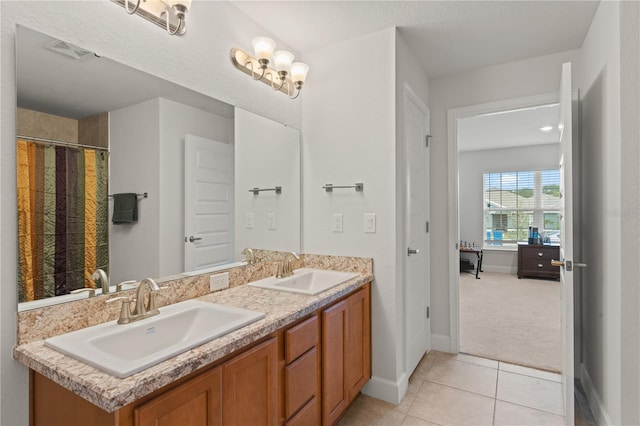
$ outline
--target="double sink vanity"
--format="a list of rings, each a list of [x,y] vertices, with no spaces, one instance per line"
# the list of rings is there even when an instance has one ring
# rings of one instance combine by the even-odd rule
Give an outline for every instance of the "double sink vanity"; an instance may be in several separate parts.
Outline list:
[[[120,314],[119,303],[106,303],[105,300],[135,296],[135,290],[19,313],[19,344],[14,350],[15,358],[30,368],[30,414],[32,424],[82,424],[103,425],[191,424],[266,425],[335,424],[371,376],[371,343],[370,284],[373,278],[371,259],[310,255],[302,255],[291,276],[274,278],[277,262],[265,262],[227,270],[230,276],[230,288],[211,293],[208,287],[210,275],[186,276],[162,283],[163,288],[156,296],[160,314],[126,324],[116,324]],[[56,323],[73,324],[72,329],[56,329]]]

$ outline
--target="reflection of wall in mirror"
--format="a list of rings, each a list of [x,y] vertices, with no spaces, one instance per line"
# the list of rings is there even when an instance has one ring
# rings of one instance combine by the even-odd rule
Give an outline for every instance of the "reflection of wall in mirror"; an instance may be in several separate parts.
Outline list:
[[[236,217],[235,222],[236,254],[240,256],[240,251],[245,247],[260,248],[283,251],[300,250],[300,132],[296,129],[246,111],[235,108],[235,165]],[[248,191],[253,187],[265,188],[273,188],[280,185],[282,189],[281,195],[271,191],[260,192],[257,196]],[[246,213],[253,214],[253,227],[247,227]]]
[[[184,167],[184,138],[186,134],[193,134],[231,144],[233,140],[233,119],[213,114],[163,98],[158,98],[112,112],[110,117],[111,137],[110,142],[111,152],[110,193],[127,192],[148,193],[149,197],[139,201],[139,221],[132,225],[110,225],[111,246],[112,282],[116,283],[124,280],[173,275],[183,272],[184,244],[184,213],[183,209]]]

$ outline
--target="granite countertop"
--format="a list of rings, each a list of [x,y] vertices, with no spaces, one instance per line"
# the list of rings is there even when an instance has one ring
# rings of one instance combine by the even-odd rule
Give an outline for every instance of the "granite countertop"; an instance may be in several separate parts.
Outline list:
[[[43,340],[27,343],[14,348],[14,358],[28,367],[68,389],[108,412],[112,412],[230,354],[327,305],[373,280],[373,274],[362,274],[357,277],[315,296],[269,290],[243,285],[199,297],[197,300],[253,310],[265,313],[265,318],[233,332],[192,349],[124,379],[117,378],[45,346]]]

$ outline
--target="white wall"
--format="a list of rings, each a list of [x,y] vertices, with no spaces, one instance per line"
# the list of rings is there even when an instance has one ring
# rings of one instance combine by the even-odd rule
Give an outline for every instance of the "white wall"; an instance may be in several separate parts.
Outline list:
[[[194,2],[188,18],[188,33],[183,37],[171,37],[161,29],[136,16],[128,16],[122,8],[108,1],[56,2],[1,1],[0,6],[1,43],[0,104],[0,136],[4,142],[0,148],[0,189],[3,201],[0,211],[0,278],[4,284],[0,290],[0,424],[14,425],[27,423],[28,389],[28,371],[11,358],[11,348],[15,342],[16,284],[15,211],[15,144],[6,142],[15,139],[15,24],[18,23],[96,52],[100,54],[226,102],[300,128],[301,118],[301,100],[291,101],[285,96],[275,96],[268,86],[251,81],[248,76],[235,70],[229,63],[229,50],[235,46],[250,50],[250,39],[257,34],[271,35],[232,5],[225,2]],[[281,48],[288,47],[279,42]]]
[[[114,225],[111,221],[113,210],[113,199],[109,199],[110,282],[114,284],[127,280],[159,276],[158,272],[160,263],[158,253],[160,242],[158,231],[159,225],[159,170],[158,166],[160,154],[158,144],[160,131],[159,118],[159,99],[154,99],[146,102],[110,112],[109,117],[110,148],[109,165],[109,193],[148,192],[151,197],[138,200],[138,221],[131,224]]]
[[[543,145],[532,145],[524,147],[469,151],[463,151],[459,153],[459,199],[460,221],[460,241],[475,242],[477,246],[481,246],[484,238],[483,217],[483,174],[487,173],[516,171],[557,169],[559,158],[559,144],[547,144]],[[517,270],[517,250],[494,249],[488,248],[484,250],[483,265],[483,270],[487,271],[509,273],[515,274]]]
[[[160,137],[159,142],[160,159],[158,172],[159,188],[157,195],[159,199],[159,237],[158,256],[160,261],[158,272],[151,277],[173,275],[184,271],[184,253],[185,249],[184,236],[184,161],[185,135],[189,134],[229,144],[234,144],[234,120],[165,99],[160,99],[159,110]],[[154,171],[154,163],[148,163],[141,166],[142,170]]]
[[[375,282],[372,288],[372,311],[373,379],[366,388],[366,392],[392,400],[397,399],[399,391],[398,350],[400,344],[397,305],[399,284],[396,280],[395,147],[395,29],[387,29],[382,31],[344,41],[305,54],[304,61],[313,65],[313,85],[309,84],[303,94],[303,195],[303,251],[309,253],[330,253],[338,255],[366,256],[374,259]],[[362,72],[355,78],[344,78],[343,69],[358,69],[372,58],[376,58],[376,72]],[[342,189],[327,193],[321,188],[324,184],[351,185],[357,182],[364,182],[364,192]],[[363,213],[376,213],[377,233],[363,233]],[[336,233],[331,230],[332,217],[334,213],[344,214],[344,232]]]
[[[449,286],[449,252],[446,248],[447,242],[453,245],[457,241],[449,241],[448,230],[449,221],[456,220],[455,213],[448,211],[448,179],[447,110],[449,109],[548,93],[559,90],[561,64],[570,60],[573,64],[574,79],[579,75],[580,50],[573,50],[480,69],[465,73],[430,80],[431,135],[433,135],[431,153],[431,220],[433,224],[431,240],[441,248],[432,250],[431,263],[431,283],[432,333],[446,339],[450,337]]]
[[[300,162],[301,154],[299,130],[295,129],[246,111],[236,108],[235,115],[235,248],[236,258],[241,258],[240,252],[246,247],[284,251],[299,251],[301,227],[300,218],[301,190]],[[252,188],[271,188],[282,186],[281,195],[271,191],[261,192],[256,196],[248,190]],[[246,213],[254,213],[254,228],[250,229],[246,227]],[[268,229],[268,214],[275,214],[276,222],[276,230]]]
[[[638,404],[640,369],[638,362],[640,339],[638,334],[640,326],[638,283],[640,279],[638,261],[640,257],[639,207],[638,136],[638,106],[640,95],[638,81],[640,54],[638,30],[640,15],[637,2],[601,2],[583,46],[582,91],[582,117],[581,121],[583,170],[581,182],[583,188],[582,209],[583,261],[590,266],[582,275],[583,324],[582,365],[582,379],[593,410],[600,424],[639,424],[640,420]]]

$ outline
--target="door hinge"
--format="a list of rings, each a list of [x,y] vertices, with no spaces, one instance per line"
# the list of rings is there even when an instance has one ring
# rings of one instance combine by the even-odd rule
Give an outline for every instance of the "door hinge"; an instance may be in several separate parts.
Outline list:
[[[427,149],[429,146],[429,141],[431,137],[432,139],[432,135],[428,135],[428,133],[425,137],[426,145]]]
[[[426,318],[429,319],[430,317],[430,308],[428,307],[426,307]]]
[[[426,221],[426,233],[429,233],[429,221]]]

